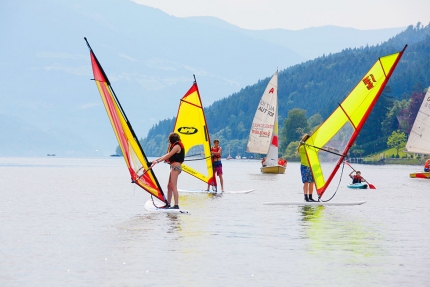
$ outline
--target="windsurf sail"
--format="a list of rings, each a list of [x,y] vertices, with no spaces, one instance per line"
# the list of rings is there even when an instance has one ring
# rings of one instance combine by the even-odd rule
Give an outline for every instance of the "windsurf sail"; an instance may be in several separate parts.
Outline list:
[[[193,84],[186,94],[181,98],[173,131],[179,134],[185,149],[185,161],[182,165],[182,169],[186,172],[209,184],[209,185],[216,186],[216,182],[214,178],[214,172],[212,164],[211,155],[210,138],[203,107],[196,79]]]
[[[407,141],[406,148],[407,152],[423,154],[430,154],[430,87],[429,87],[421,105],[412,128]]]
[[[149,169],[150,165],[144,152],[122,107],[111,86],[110,82],[93,51],[86,38],[84,38],[90,51],[90,55],[94,79],[105,107],[107,113],[125,160],[127,166],[131,176],[132,183],[136,184],[160,200],[167,203],[165,196],[152,169]]]
[[[251,153],[266,154],[269,152],[269,148],[271,144],[276,145],[276,150],[275,161],[277,164],[278,156],[277,146],[278,140],[277,133],[274,137],[274,131],[277,130],[277,104],[278,98],[277,94],[278,86],[278,72],[277,70],[267,85],[260,101],[253,120],[248,140],[246,151]],[[276,127],[274,126],[276,121]]]
[[[350,93],[328,118],[318,128],[305,142],[305,149],[315,183],[319,198],[321,198],[329,185],[354,142],[387,83],[404,52],[407,46],[407,44],[402,51],[386,56],[380,57]]]

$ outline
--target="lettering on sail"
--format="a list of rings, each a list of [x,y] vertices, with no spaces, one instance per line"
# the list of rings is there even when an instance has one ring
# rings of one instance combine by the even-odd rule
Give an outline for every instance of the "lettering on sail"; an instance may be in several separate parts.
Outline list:
[[[268,115],[269,116],[273,117],[275,113],[275,109],[270,103],[266,102],[263,100],[261,100],[259,105],[258,110],[263,113]]]
[[[177,131],[182,134],[186,135],[190,135],[194,134],[198,132],[198,129],[193,127],[179,127]]]
[[[373,75],[374,74],[369,74],[371,75],[367,76],[362,80],[363,82],[366,86],[368,90],[370,90],[374,87],[373,83],[377,81],[375,79]]]

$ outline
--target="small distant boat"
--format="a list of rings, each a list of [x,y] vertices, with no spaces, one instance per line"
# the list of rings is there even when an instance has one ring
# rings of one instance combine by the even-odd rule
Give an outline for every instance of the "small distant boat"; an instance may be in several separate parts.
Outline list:
[[[47,154],[47,156],[57,156],[54,154]]]
[[[430,172],[415,172],[417,173],[412,173],[410,174],[410,178],[423,178],[430,179]]]
[[[278,158],[278,87],[278,72],[277,70],[269,82],[263,94],[253,120],[249,136],[247,147],[247,152],[263,154],[267,156],[262,161],[261,173],[274,173],[281,174],[285,173],[287,162],[286,160]]]
[[[111,154],[110,157],[119,157],[122,155],[115,154]]]
[[[229,153],[226,159],[227,160],[233,159],[232,158],[230,154],[230,147],[229,149]]]
[[[348,184],[347,186],[348,188],[357,189],[367,189],[368,187],[368,185],[364,183],[354,183],[352,184]]]

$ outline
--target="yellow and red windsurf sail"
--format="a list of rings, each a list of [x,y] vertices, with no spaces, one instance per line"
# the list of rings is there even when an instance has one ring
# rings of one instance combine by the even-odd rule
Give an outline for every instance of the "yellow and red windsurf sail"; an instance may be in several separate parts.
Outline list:
[[[95,81],[117,139],[131,176],[132,182],[141,187],[152,195],[164,202],[167,202],[163,192],[154,173],[149,167],[149,163],[127,118],[115,94],[105,73],[90,46],[86,38],[85,39],[90,52],[91,63]]]
[[[205,116],[204,111],[196,81],[195,81],[192,86],[185,95],[181,98],[174,128],[174,132],[178,133],[184,146],[185,150],[186,163],[182,164],[182,169],[186,172],[215,187],[214,173],[211,160],[210,139]]]
[[[323,195],[357,137],[364,124],[371,112],[407,46],[400,52],[379,58],[351,92],[338,107],[312,135],[306,140],[305,147],[307,156],[315,182],[316,187],[319,198]]]

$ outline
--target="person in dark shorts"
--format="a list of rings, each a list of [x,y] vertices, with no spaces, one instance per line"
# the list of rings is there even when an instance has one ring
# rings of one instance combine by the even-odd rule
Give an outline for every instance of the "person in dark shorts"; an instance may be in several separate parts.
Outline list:
[[[315,202],[315,201],[312,197],[313,190],[314,184],[314,180],[311,171],[308,159],[306,153],[305,148],[305,144],[306,140],[310,137],[307,133],[302,138],[298,147],[297,148],[297,152],[299,153],[300,157],[301,167],[300,165],[301,174],[303,185],[304,197],[305,201],[310,202]]]

